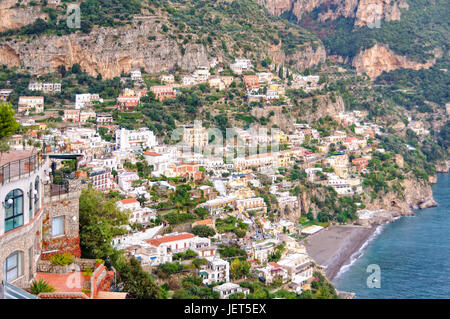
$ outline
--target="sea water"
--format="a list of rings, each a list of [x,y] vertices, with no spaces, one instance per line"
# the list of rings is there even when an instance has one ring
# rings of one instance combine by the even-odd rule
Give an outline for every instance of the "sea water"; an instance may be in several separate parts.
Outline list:
[[[344,266],[334,280],[333,283],[339,291],[354,292],[358,298],[450,298],[450,174],[438,174],[437,183],[433,185],[433,196],[439,206],[415,211],[416,217],[402,217],[393,222],[379,227],[370,240],[360,251],[353,256],[350,265]]]

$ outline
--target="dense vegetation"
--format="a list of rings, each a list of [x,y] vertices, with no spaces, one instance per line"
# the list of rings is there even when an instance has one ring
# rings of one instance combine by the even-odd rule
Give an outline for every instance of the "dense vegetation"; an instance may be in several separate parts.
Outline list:
[[[325,46],[331,54],[335,54],[351,58],[357,55],[360,51],[371,47],[377,42],[387,44],[396,53],[420,62],[424,62],[433,56],[431,51],[436,47],[448,49],[448,39],[449,29],[448,22],[449,2],[445,0],[407,0],[410,9],[401,9],[401,21],[381,21],[381,28],[358,27],[354,25],[354,19],[341,17],[334,21],[328,20],[324,23],[318,23],[317,18],[319,13],[328,11],[330,5],[324,5],[315,9],[308,15],[310,20],[299,21],[304,27],[309,22],[308,26],[321,36]],[[315,20],[312,25],[310,19]]]
[[[450,67],[450,61],[447,55],[437,61],[436,64],[429,69],[414,70],[410,69],[401,69],[392,71],[388,73],[384,72],[376,79],[375,84],[380,86],[379,90],[387,97],[393,100],[396,104],[405,107],[408,111],[417,107],[418,111],[432,113],[433,111],[432,107],[424,101],[430,101],[443,106],[448,102],[450,97],[448,88],[450,83],[450,76],[447,71]]]
[[[126,1],[116,0],[87,0],[82,2],[70,0],[65,0],[63,6],[56,9],[47,6],[43,3],[42,11],[47,13],[48,17],[47,21],[39,18],[34,22],[18,30],[8,30],[0,34],[0,36],[27,35],[54,34],[61,36],[62,35],[75,32],[79,29],[68,27],[66,20],[67,3],[80,3],[80,12],[81,22],[80,27],[82,32],[89,33],[94,26],[109,27],[113,27],[123,25],[131,22],[132,15],[140,13],[142,5],[140,0],[130,0]]]

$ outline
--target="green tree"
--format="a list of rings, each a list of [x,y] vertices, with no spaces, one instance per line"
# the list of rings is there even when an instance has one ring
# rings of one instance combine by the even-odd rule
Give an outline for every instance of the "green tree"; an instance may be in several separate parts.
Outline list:
[[[200,237],[210,237],[215,235],[216,234],[215,230],[211,227],[204,225],[199,225],[192,228],[192,233]]]
[[[250,263],[244,260],[235,259],[231,264],[230,267],[230,274],[233,279],[237,279],[245,277],[249,275],[250,273],[250,267],[251,267]]]
[[[118,276],[118,280],[123,286],[123,291],[126,291],[130,297],[138,299],[160,299],[162,295],[161,294],[161,288],[155,284],[151,276],[143,270],[139,262],[136,258],[132,257],[129,261],[121,263],[117,266]]]
[[[7,140],[19,127],[19,125],[14,117],[14,111],[10,103],[0,102],[0,158],[5,151],[6,153],[9,149],[9,146]]]
[[[128,224],[128,216],[125,212],[121,212],[116,205],[114,199],[109,199],[101,192],[90,187],[82,191],[80,199],[79,210],[80,218],[79,222],[80,226],[80,244],[83,258],[100,258],[104,259],[108,256],[116,254],[111,243],[113,237],[127,232],[121,226]]]

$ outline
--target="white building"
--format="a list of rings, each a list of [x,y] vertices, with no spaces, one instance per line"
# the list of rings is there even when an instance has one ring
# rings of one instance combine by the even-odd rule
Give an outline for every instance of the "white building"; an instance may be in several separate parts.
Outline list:
[[[145,225],[149,223],[156,218],[156,213],[151,209],[146,207],[142,208],[139,202],[134,198],[128,198],[117,202],[116,204],[118,208],[122,211],[129,211],[130,215],[129,220],[130,224],[140,224]]]
[[[41,91],[45,93],[48,93],[61,92],[61,83],[50,83],[44,82],[46,83],[38,82],[30,82],[28,88],[28,90],[33,91]]]
[[[173,162],[173,158],[171,158],[170,154],[165,153],[163,154],[155,152],[147,151],[142,153],[148,165],[153,166],[153,168],[152,175],[157,176],[159,176],[164,173]]]
[[[277,264],[286,269],[288,273],[292,280],[301,285],[305,283],[308,280],[312,278],[313,274],[313,268],[311,258],[306,254],[299,253],[295,253],[287,256],[279,260]]]
[[[237,284],[233,283],[226,283],[221,285],[220,285],[213,288],[213,291],[221,293],[220,294],[220,299],[228,299],[230,295],[243,292],[246,295],[248,295],[250,289],[241,287]]]
[[[124,151],[133,150],[144,148],[151,148],[157,145],[156,137],[153,132],[146,128],[140,128],[137,130],[128,130],[124,128],[120,128],[122,129],[116,131],[116,147]]]
[[[130,72],[130,76],[132,80],[137,81],[141,81],[142,79],[142,75],[140,70],[131,70]]]
[[[121,189],[126,192],[130,191],[132,188],[132,182],[140,179],[137,173],[136,172],[126,171],[118,174],[118,184]]]
[[[248,59],[237,59],[236,58],[235,63],[231,64],[230,65],[231,70],[235,73],[239,75],[242,74],[243,71],[247,71],[251,69],[252,65],[251,61]]]
[[[208,285],[215,283],[222,282],[229,282],[230,278],[230,266],[229,262],[224,260],[217,257],[207,257],[208,265],[199,271],[199,275],[203,280],[203,284]]]
[[[0,162],[0,199],[1,203],[0,208],[0,282],[5,281],[15,285],[26,286],[33,280],[36,269],[36,263],[39,259],[41,251],[42,235],[42,225],[44,214],[44,183],[48,181],[48,177],[44,172],[49,170],[48,161],[43,160],[36,152],[24,150],[12,150],[1,155]]]
[[[40,113],[44,111],[44,97],[40,96],[22,96],[20,97],[19,98],[18,107],[18,111],[19,113],[32,111],[36,113]]]
[[[87,106],[90,106],[93,101],[96,101],[103,102],[103,99],[100,98],[98,94],[84,93],[82,94],[76,94],[75,99],[75,109],[79,109],[83,108]]]

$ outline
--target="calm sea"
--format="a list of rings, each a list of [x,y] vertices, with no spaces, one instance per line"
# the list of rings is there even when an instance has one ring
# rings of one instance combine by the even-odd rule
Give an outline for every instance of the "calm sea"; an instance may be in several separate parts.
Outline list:
[[[353,259],[350,265],[343,268],[333,282],[338,290],[356,293],[356,298],[450,298],[450,174],[439,174],[437,182],[433,187],[434,197],[439,206],[422,210],[415,211],[416,217],[402,217],[392,223],[380,226],[371,241]],[[377,278],[373,271],[367,272],[368,265],[379,265],[379,276],[380,280],[376,282],[381,288],[369,288],[367,284],[368,277]]]

